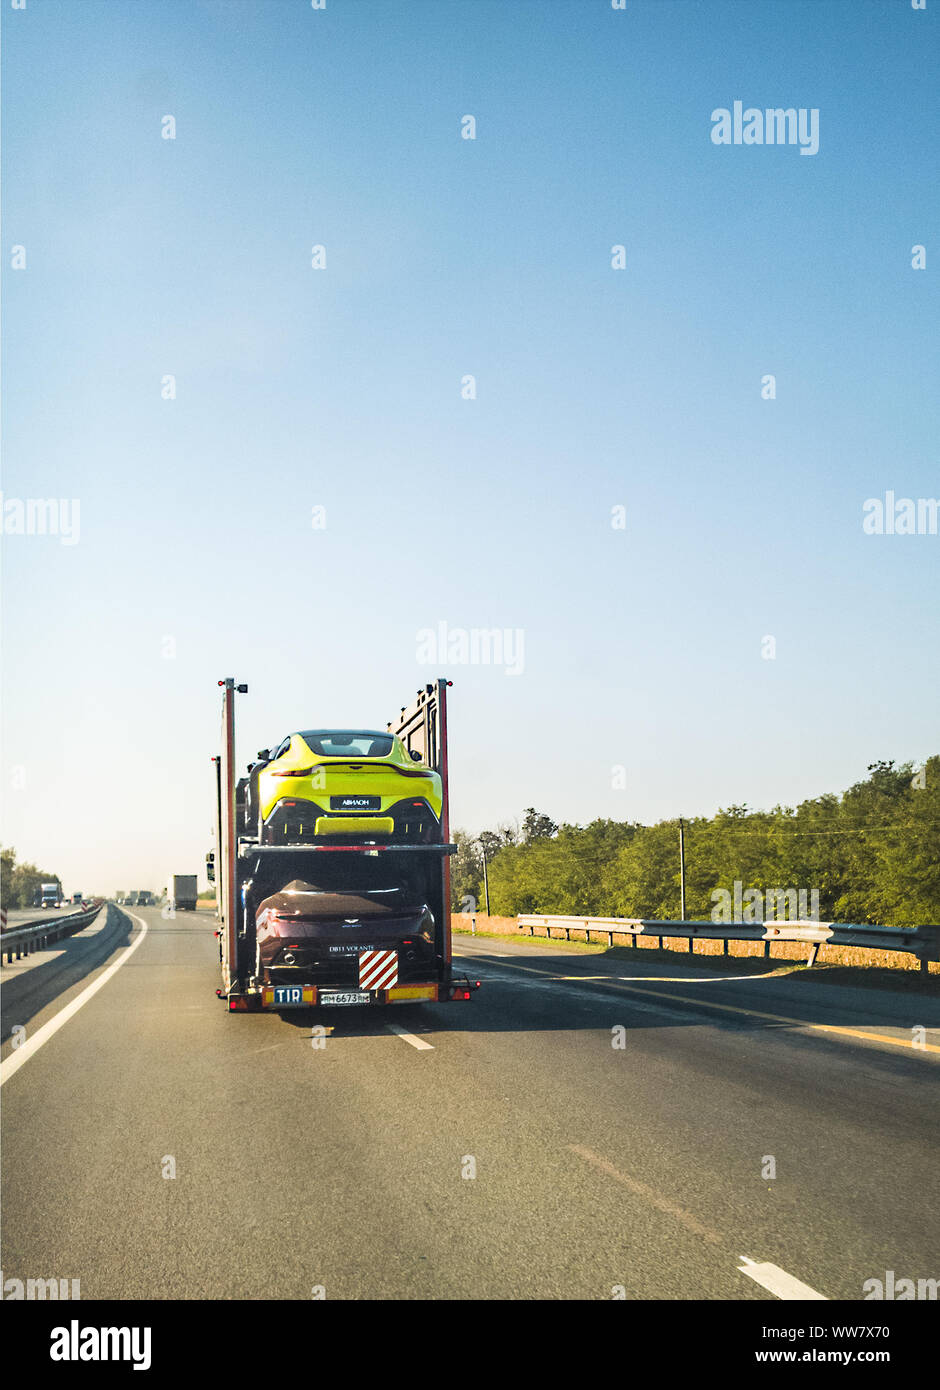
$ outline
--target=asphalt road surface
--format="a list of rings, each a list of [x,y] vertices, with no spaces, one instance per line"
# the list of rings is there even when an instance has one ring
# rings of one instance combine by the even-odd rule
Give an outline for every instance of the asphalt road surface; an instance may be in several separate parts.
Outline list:
[[[484,986],[468,1004],[230,1015],[215,996],[218,979],[214,918],[202,913],[163,918],[159,909],[110,910],[90,931],[33,958],[19,974],[3,967],[3,1277],[80,1279],[82,1298],[366,1299],[697,1299],[862,1298],[869,1278],[937,1278],[940,1187],[937,1170],[940,999],[745,975],[683,963],[568,951],[552,943],[455,938],[457,953]]]
[[[80,905],[67,904],[57,909],[44,908],[18,909],[9,909],[7,916],[7,926],[9,930],[28,925],[34,922],[52,920],[75,913],[79,913],[83,910]]]

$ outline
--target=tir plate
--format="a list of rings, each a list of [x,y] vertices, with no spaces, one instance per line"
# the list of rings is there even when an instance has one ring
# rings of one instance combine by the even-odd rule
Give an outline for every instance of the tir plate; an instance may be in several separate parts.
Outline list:
[[[351,1005],[370,1004],[372,1000],[372,994],[362,991],[350,991],[344,992],[319,990],[317,1002],[322,1005],[342,1005],[346,1006]]]
[[[309,1007],[314,1003],[315,991],[311,986],[269,986],[264,989],[262,1002],[265,1007],[283,1008],[288,1007]]]

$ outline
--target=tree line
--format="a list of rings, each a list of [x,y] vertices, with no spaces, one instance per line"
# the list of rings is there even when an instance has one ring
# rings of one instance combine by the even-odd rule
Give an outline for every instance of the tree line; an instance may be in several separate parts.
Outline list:
[[[0,898],[7,909],[32,907],[42,883],[61,882],[59,875],[55,872],[41,870],[31,863],[17,863],[15,850],[11,847],[3,847],[0,851]]]
[[[904,926],[940,922],[940,754],[920,766],[881,761],[868,766],[868,777],[840,795],[828,794],[765,812],[734,804],[711,817],[694,817],[683,821],[687,919],[709,920],[720,909],[721,893],[747,897],[748,890],[816,890],[820,919]],[[505,823],[474,837],[458,830],[453,837],[459,849],[452,861],[453,909],[485,911],[484,853],[491,914],[508,916],[534,912],[671,919],[680,917],[679,819],[647,824],[598,818],[587,825],[557,824],[547,815],[527,807],[520,823]]]

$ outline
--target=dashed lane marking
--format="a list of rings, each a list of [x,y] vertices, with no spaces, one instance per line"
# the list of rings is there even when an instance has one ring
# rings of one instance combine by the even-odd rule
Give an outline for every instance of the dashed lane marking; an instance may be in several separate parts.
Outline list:
[[[820,1293],[772,1263],[754,1261],[745,1256],[739,1256],[742,1263],[738,1271],[752,1279],[780,1299],[787,1301],[805,1301],[810,1300],[829,1301],[826,1295]]]
[[[385,1025],[388,1031],[400,1037],[417,1050],[434,1050],[433,1045],[393,1023],[389,1023]]]

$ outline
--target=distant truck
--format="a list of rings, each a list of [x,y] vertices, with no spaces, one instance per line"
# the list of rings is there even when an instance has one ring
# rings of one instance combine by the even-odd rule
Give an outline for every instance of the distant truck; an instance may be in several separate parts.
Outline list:
[[[131,890],[126,896],[124,900],[125,904],[131,906],[138,906],[139,893],[135,890]]]
[[[147,890],[139,890],[136,895],[136,905],[141,906],[154,906],[154,897],[153,893]]]
[[[196,910],[197,904],[197,874],[172,874],[168,876],[167,896],[168,904],[173,909],[192,911]]]
[[[44,909],[52,908],[59,909],[62,899],[62,892],[60,883],[55,882],[41,884],[39,906]]]
[[[84,900],[84,894],[80,891],[78,892],[74,892],[71,897],[71,903],[81,905]]]

